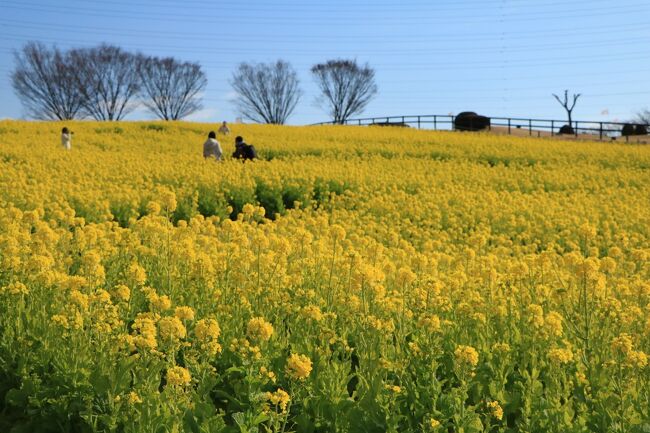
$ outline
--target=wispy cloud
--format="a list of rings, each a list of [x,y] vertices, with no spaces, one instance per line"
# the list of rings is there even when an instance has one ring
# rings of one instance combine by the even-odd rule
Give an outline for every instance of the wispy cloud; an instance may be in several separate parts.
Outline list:
[[[220,115],[220,109],[209,107],[211,108],[205,108],[194,113],[187,117],[186,120],[200,122],[219,122],[218,116]]]

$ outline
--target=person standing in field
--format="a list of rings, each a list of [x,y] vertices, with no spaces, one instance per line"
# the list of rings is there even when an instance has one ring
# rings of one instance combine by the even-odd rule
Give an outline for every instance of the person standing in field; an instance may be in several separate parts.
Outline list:
[[[203,155],[205,159],[214,157],[218,161],[220,161],[222,157],[222,151],[221,147],[219,143],[216,139],[216,134],[214,131],[210,131],[208,137],[207,141],[203,144]]]
[[[235,140],[235,151],[232,156],[234,159],[251,160],[256,159],[257,157],[256,151],[253,145],[250,145],[244,142],[243,137],[237,136]]]
[[[228,126],[226,121],[223,121],[222,124],[218,130],[219,135],[220,134],[227,135],[230,133],[230,130]]]
[[[63,127],[62,129],[61,138],[61,142],[63,147],[67,150],[71,150],[71,139],[73,134],[67,127]]]

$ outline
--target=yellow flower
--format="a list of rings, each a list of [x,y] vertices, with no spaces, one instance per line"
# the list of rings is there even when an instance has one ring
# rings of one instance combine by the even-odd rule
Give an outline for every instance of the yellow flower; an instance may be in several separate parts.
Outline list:
[[[613,339],[611,345],[613,351],[618,354],[626,355],[632,351],[633,347],[633,342],[631,336],[628,334],[624,333],[619,336]]]
[[[425,330],[429,333],[435,333],[441,330],[441,321],[437,315],[428,315],[420,318],[417,325]]]
[[[458,345],[454,353],[455,360],[457,364],[463,368],[468,366],[471,370],[477,366],[479,359],[478,352],[472,347],[470,346]]]
[[[129,288],[125,285],[120,284],[120,285],[115,286],[113,290],[113,294],[114,298],[118,301],[124,302],[128,302],[130,300],[131,292]]]
[[[135,285],[140,286],[145,283],[147,278],[145,269],[141,266],[134,260],[129,267],[128,272],[128,276],[129,280],[133,282]]]
[[[549,359],[552,363],[560,365],[570,363],[573,359],[573,354],[571,350],[562,348],[554,348],[549,351],[548,355]]]
[[[202,342],[206,342],[212,340],[216,340],[219,336],[221,331],[219,326],[216,320],[212,319],[202,319],[197,322],[194,331],[196,336],[198,340]]]
[[[273,327],[270,323],[265,321],[263,317],[256,317],[249,320],[247,327],[247,335],[251,340],[258,341],[268,341],[271,337],[273,333]]]
[[[222,348],[220,344],[217,341],[221,331],[217,321],[213,319],[200,319],[197,323],[194,329],[195,335],[201,349],[205,350],[209,355],[215,355],[221,352]]]
[[[63,315],[57,315],[52,315],[51,319],[53,323],[65,329],[69,329],[69,322],[67,317]]]
[[[319,307],[314,305],[310,305],[303,307],[301,310],[301,314],[305,317],[314,321],[317,322],[321,321],[323,317],[323,315]]]
[[[287,375],[293,379],[302,380],[306,379],[312,371],[312,362],[307,356],[298,354],[291,354],[287,361],[286,370]]]
[[[272,404],[280,409],[282,413],[286,413],[288,405],[290,401],[290,397],[288,393],[281,389],[279,389],[274,393],[266,392],[266,400],[270,401]]]
[[[491,401],[487,403],[487,406],[490,412],[491,416],[500,421],[503,417],[503,410],[498,401]]]
[[[170,340],[174,341],[182,339],[186,337],[186,329],[181,320],[176,317],[164,317],[158,322],[159,334],[163,340]]]
[[[402,390],[400,386],[388,384],[385,384],[385,389],[386,389],[396,394],[402,393],[401,392]]]
[[[146,208],[147,214],[154,215],[156,215],[160,213],[162,208],[160,204],[159,203],[154,201],[150,201],[149,203],[148,201]]]
[[[132,391],[128,394],[127,399],[128,403],[133,405],[136,404],[142,403],[142,399],[141,398],[136,392]]]
[[[25,295],[29,294],[29,291],[26,285],[20,282],[14,282],[1,289],[0,293],[1,292],[5,292],[10,294],[11,295]]]
[[[78,307],[83,310],[84,310],[88,309],[89,305],[89,297],[86,295],[77,290],[73,290],[70,294],[70,302]]]
[[[147,349],[151,350],[157,348],[157,330],[155,322],[152,318],[140,314],[136,318],[131,327],[136,334],[133,339],[133,342],[136,347],[140,349]]]
[[[502,354],[506,354],[510,352],[511,349],[508,343],[495,343],[492,347],[492,351],[496,353]]]
[[[171,308],[172,303],[167,295],[159,296],[155,292],[151,292],[148,296],[149,301],[153,310],[159,312],[165,311]]]
[[[648,364],[648,356],[644,352],[640,351],[631,351],[626,354],[625,363],[626,366],[632,368],[641,369],[645,368]]]
[[[194,320],[195,315],[194,311],[191,307],[185,306],[180,306],[175,308],[175,316],[180,319],[189,321]]]
[[[551,312],[546,315],[544,321],[544,325],[549,334],[556,337],[561,336],[563,331],[562,321],[562,317],[559,313],[555,312]]]
[[[175,366],[167,370],[167,374],[166,377],[167,381],[167,385],[172,386],[177,386],[182,387],[190,384],[191,380],[191,375],[187,369],[179,366]]]
[[[172,212],[176,210],[177,206],[176,194],[172,191],[163,191],[160,195],[160,202],[163,209],[168,212]]]

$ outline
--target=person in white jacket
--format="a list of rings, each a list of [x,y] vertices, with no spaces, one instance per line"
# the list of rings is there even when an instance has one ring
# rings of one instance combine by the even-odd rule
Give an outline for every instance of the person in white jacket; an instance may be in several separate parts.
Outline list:
[[[222,157],[222,151],[221,147],[219,143],[216,139],[216,134],[214,131],[210,131],[208,137],[207,141],[203,144],[203,155],[205,159],[214,157],[218,162]]]
[[[63,147],[67,150],[71,150],[71,139],[73,134],[67,127],[63,127],[62,129],[61,138],[61,142]]]

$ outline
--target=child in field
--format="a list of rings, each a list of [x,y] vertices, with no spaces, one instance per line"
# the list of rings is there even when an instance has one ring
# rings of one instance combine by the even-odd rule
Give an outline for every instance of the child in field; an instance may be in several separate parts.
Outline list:
[[[207,141],[203,144],[203,155],[205,159],[214,157],[217,161],[221,160],[222,154],[222,150],[219,143],[216,139],[216,135],[214,131],[210,131],[208,137]]]
[[[218,130],[219,135],[220,134],[227,135],[230,133],[230,130],[228,126],[226,121],[223,121],[222,124]]]
[[[250,145],[244,142],[243,138],[241,136],[237,136],[235,140],[235,151],[232,156],[234,159],[251,160],[256,159],[257,157],[256,151],[253,145]]]
[[[62,129],[61,138],[61,142],[63,147],[67,150],[71,150],[71,138],[73,134],[67,127],[63,127]]]

